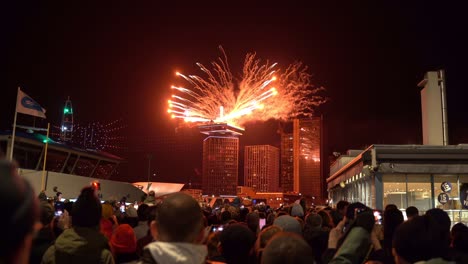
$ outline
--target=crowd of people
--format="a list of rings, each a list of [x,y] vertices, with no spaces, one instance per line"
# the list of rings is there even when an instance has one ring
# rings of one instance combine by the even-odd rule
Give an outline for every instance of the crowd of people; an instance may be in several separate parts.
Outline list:
[[[326,206],[320,207],[308,206],[303,199],[284,207],[273,209],[264,204],[253,206],[244,206],[237,202],[223,204],[220,208],[201,207],[199,202],[189,195],[182,192],[170,194],[159,202],[152,193],[135,208],[119,202],[101,202],[94,186],[85,186],[76,201],[62,203],[58,192],[55,199],[48,199],[42,194],[36,195],[28,182],[18,175],[14,164],[5,160],[0,160],[0,200],[7,213],[1,219],[4,230],[1,241],[0,263],[175,263],[253,263],[314,263],[318,264],[355,263],[394,263],[398,264],[415,263],[468,263],[468,227],[462,223],[453,224],[445,211],[433,208],[421,215],[416,207],[406,208],[407,221],[403,216],[403,212],[394,205],[388,204],[382,214],[382,218],[377,217],[376,211],[361,203],[350,203],[341,200],[334,208]]]

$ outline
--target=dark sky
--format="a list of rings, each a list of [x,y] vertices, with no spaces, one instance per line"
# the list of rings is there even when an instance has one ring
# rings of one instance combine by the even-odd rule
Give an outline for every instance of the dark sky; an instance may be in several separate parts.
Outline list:
[[[326,128],[326,149],[328,153],[364,147],[373,144],[422,144],[420,90],[417,84],[428,70],[446,69],[447,80],[449,135],[451,144],[468,143],[468,126],[465,77],[468,71],[467,31],[468,21],[464,6],[430,1],[413,1],[406,3],[363,1],[337,5],[318,3],[323,1],[271,2],[267,5],[234,3],[229,1],[203,2],[170,6],[154,3],[150,5],[96,4],[70,4],[32,1],[27,3],[10,4],[1,8],[0,74],[1,96],[1,129],[9,129],[12,124],[17,87],[19,86],[47,110],[48,121],[56,125],[60,122],[62,106],[67,96],[71,97],[75,111],[75,120],[82,122],[100,121],[107,122],[122,118],[128,126],[124,132],[128,145],[127,153],[122,153],[129,161],[128,165],[134,173],[122,172],[130,180],[146,180],[145,152],[155,154],[152,165],[160,180],[184,181],[197,176],[194,171],[201,168],[201,136],[194,132],[175,133],[175,124],[166,113],[166,102],[170,94],[169,86],[175,82],[174,72],[178,70],[190,74],[203,74],[195,67],[195,61],[207,65],[219,55],[217,45],[222,45],[228,54],[233,72],[239,74],[246,52],[257,52],[258,57],[286,65],[298,59],[307,65],[316,85],[325,87],[330,101],[317,111],[323,115]],[[240,144],[278,144],[275,122],[249,124]],[[174,162],[184,162],[183,166],[172,166]],[[188,157],[182,158],[178,151],[184,152]]]

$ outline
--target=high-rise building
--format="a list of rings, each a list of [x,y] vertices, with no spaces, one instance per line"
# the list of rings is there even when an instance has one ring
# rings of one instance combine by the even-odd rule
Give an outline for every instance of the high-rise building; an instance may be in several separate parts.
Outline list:
[[[294,192],[316,197],[316,198],[323,199],[325,189],[321,161],[322,155],[321,146],[322,138],[321,134],[322,128],[322,120],[319,116],[315,118],[301,119],[293,119],[293,125],[292,134],[282,132],[281,137],[281,186],[284,192]]]
[[[276,192],[279,188],[279,149],[273,146],[266,145],[245,146],[244,165],[244,185],[252,188],[258,192]]]
[[[201,133],[208,135],[208,137],[203,140],[203,162],[202,185],[203,194],[210,195],[236,195],[237,191],[238,179],[239,137],[242,134],[243,130],[226,124],[211,124],[198,127]]]
[[[293,133],[281,133],[281,149],[280,153],[281,157],[280,161],[281,165],[280,180],[280,187],[283,192],[294,192],[294,185],[293,162],[294,158],[293,153]]]

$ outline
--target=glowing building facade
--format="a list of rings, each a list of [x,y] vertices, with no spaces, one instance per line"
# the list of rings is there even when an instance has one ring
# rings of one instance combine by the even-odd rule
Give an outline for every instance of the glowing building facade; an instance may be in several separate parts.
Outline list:
[[[281,149],[280,153],[281,157],[280,162],[281,162],[280,183],[281,190],[284,192],[294,192],[294,185],[293,162],[294,158],[293,151],[293,133],[281,133]]]
[[[281,186],[284,192],[293,192],[308,196],[314,197],[318,199],[326,199],[325,194],[325,180],[323,176],[321,159],[322,153],[322,119],[318,117],[306,119],[293,119],[293,134],[283,133],[281,137]]]
[[[202,185],[203,194],[210,195],[236,195],[237,191],[238,177],[239,142],[239,136],[242,135],[243,130],[223,123],[219,124],[214,124],[199,126],[199,131],[209,136],[203,140],[203,162]]]
[[[251,187],[258,192],[276,192],[279,188],[279,149],[273,146],[266,145],[245,146],[244,165],[244,182],[245,186]]]

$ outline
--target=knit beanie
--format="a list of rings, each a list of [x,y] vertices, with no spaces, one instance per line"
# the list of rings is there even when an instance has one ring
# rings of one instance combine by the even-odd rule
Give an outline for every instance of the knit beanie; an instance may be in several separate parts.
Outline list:
[[[93,187],[90,186],[83,188],[76,202],[74,203],[72,211],[72,222],[73,226],[82,227],[98,227],[99,225],[102,213],[102,208],[101,203]]]
[[[321,228],[322,226],[322,221],[323,221],[321,216],[316,213],[311,213],[307,215],[306,220],[306,225],[311,227],[312,228]]]
[[[295,216],[299,217],[303,217],[304,215],[304,211],[301,205],[299,204],[294,204],[291,210],[291,216],[295,217]]]
[[[275,219],[274,223],[273,224],[280,227],[286,232],[290,232],[302,235],[302,230],[301,223],[293,217],[288,215],[282,215]]]
[[[118,254],[123,253],[132,253],[136,252],[137,240],[133,229],[130,225],[126,224],[122,224],[117,227],[112,236],[110,242],[111,247],[114,252]]]

